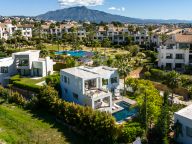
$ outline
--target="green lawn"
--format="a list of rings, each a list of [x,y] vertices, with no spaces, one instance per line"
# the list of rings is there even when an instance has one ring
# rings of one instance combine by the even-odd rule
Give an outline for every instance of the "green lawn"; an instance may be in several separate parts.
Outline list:
[[[45,77],[36,79],[32,78],[24,77],[19,76],[21,75],[15,75],[14,77],[13,75],[11,79],[14,80],[19,81],[25,84],[29,84],[36,85],[36,84],[41,82],[44,81],[45,81]]]
[[[14,105],[6,104],[1,104],[0,107],[0,144],[1,142],[2,141],[8,143],[8,144],[23,143],[38,144],[36,143],[43,144],[50,144],[54,143],[56,144],[75,143],[84,143],[81,138],[63,126],[59,124],[55,123],[55,119],[51,117],[48,113],[40,111],[37,111],[39,112],[33,114]]]

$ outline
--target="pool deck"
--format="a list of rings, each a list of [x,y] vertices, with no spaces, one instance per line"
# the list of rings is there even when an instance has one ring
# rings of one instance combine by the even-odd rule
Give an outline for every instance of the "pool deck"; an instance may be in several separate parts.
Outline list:
[[[114,100],[113,103],[113,105],[119,102],[123,101],[131,105],[136,105],[137,103],[137,102],[128,98],[121,96],[118,100]],[[121,108],[118,108],[112,111],[112,113],[115,113],[124,109],[125,108],[119,107]]]

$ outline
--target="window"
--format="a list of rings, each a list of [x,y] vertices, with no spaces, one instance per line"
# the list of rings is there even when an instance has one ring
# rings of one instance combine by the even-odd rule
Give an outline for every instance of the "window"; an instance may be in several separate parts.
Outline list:
[[[68,92],[68,90],[66,89],[64,89],[65,94],[69,93]]]
[[[68,77],[68,84],[70,84],[70,79]]]
[[[8,67],[1,67],[1,73],[8,73]]]
[[[192,137],[192,128],[186,127],[186,134],[188,137]]]
[[[78,94],[74,93],[73,92],[73,97],[76,99],[78,99]]]
[[[29,60],[27,59],[21,59],[19,62],[19,66],[29,66]]]
[[[183,49],[188,48],[190,48],[189,44],[184,43],[180,43],[179,46],[179,48]]]
[[[176,54],[176,59],[184,59],[184,55],[182,54]]]
[[[104,85],[108,85],[108,79],[102,79],[102,84]]]
[[[67,83],[67,78],[68,77],[64,76],[64,82]]]
[[[117,77],[113,77],[115,78],[111,78],[111,84],[117,83]]]
[[[173,57],[173,55],[169,53],[167,54],[166,55],[166,59],[172,59]]]
[[[175,68],[182,68],[182,65],[184,65],[180,63],[176,63],[175,66]]]

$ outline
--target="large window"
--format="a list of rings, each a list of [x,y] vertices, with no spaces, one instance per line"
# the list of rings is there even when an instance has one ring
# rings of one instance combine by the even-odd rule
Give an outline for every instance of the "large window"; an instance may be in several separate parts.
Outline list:
[[[1,67],[1,73],[8,73],[8,67]]]
[[[176,63],[175,66],[175,68],[182,68],[183,64],[179,63]]]
[[[184,55],[182,54],[176,54],[176,59],[184,59]]]
[[[188,127],[186,127],[186,134],[188,137],[192,137],[192,128]]]
[[[23,59],[19,60],[19,66],[29,66],[29,60],[27,59]]]
[[[117,83],[117,77],[113,77],[115,78],[111,78],[111,84]]]
[[[184,49],[186,48],[190,48],[190,45],[185,43],[180,43],[179,46],[179,48]]]

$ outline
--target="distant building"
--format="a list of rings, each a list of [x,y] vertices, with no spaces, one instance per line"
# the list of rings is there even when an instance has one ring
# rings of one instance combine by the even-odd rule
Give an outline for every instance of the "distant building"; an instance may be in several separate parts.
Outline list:
[[[177,135],[179,135],[175,138],[178,143],[187,144],[191,144],[192,142],[192,105],[189,106],[179,111],[174,114],[174,122],[177,128],[177,133],[178,131]]]
[[[185,66],[187,65],[191,65],[192,63],[192,35],[188,34],[175,34],[177,35],[173,35],[172,38],[166,41],[165,45],[160,46],[159,51],[158,57],[159,61],[158,62],[158,66],[161,67],[172,70],[173,69],[180,70],[184,70]]]
[[[117,69],[107,67],[103,66],[97,67],[91,67],[79,66],[81,67],[77,67],[66,69],[61,70],[60,75],[61,73],[61,81],[62,97],[66,100],[70,102],[72,102],[85,106],[89,106],[93,108],[93,109],[97,109],[103,111],[107,111],[112,112],[112,94],[119,85],[119,76],[117,70]]]

